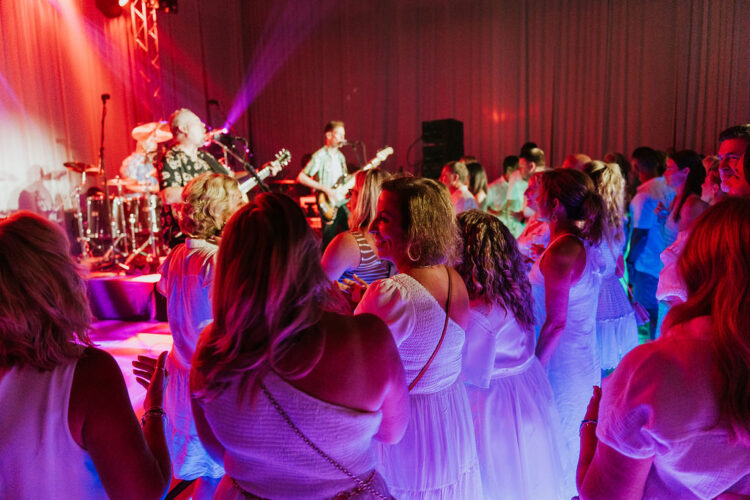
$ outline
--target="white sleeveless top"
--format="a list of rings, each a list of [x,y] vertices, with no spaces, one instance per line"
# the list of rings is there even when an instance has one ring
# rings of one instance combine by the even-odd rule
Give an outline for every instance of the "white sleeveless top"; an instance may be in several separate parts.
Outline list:
[[[0,499],[97,499],[107,497],[89,454],[74,441],[68,425],[68,413],[71,388],[77,362],[74,360],[43,373],[32,367],[15,367],[0,377]]]
[[[328,498],[357,486],[354,481],[323,458],[299,437],[273,406],[260,389],[252,402],[249,394],[240,394],[239,384],[233,384],[216,398],[202,405],[208,422],[217,439],[225,448],[224,467],[228,476],[234,479],[242,489],[264,498],[306,499],[317,498]],[[266,387],[293,422],[309,440],[354,474],[366,480],[375,467],[373,440],[382,420],[382,412],[364,412],[322,401],[299,390],[271,372],[263,379]]]
[[[411,383],[426,363],[437,347],[445,321],[446,313],[433,295],[414,278],[407,274],[401,273],[387,279],[377,281],[370,285],[356,309],[355,314],[372,313],[384,320],[389,327],[396,343],[405,370],[407,383]],[[464,330],[450,318],[444,340],[431,364],[410,394],[428,394],[435,393],[447,388],[456,381],[461,371],[461,354],[465,336]]]

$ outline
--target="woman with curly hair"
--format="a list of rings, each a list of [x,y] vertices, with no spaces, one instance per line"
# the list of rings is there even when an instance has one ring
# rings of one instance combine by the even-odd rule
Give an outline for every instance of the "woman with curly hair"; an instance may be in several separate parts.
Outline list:
[[[750,199],[730,198],[711,207],[699,218],[678,261],[678,267],[687,287],[687,300],[671,309],[664,322],[664,334],[655,341],[637,347],[627,355],[592,398],[580,431],[581,449],[577,478],[581,499],[621,498],[626,499],[655,498],[748,498],[750,494],[750,309],[750,257]]]
[[[638,329],[634,311],[620,280],[624,273],[624,262],[623,253],[625,241],[624,216],[625,181],[617,164],[593,161],[584,166],[584,171],[594,182],[597,191],[604,201],[606,227],[604,235],[599,245],[599,251],[605,264],[599,295],[596,322],[596,334],[601,364],[602,375],[606,376],[614,369],[627,352],[639,344]]]
[[[320,244],[300,208],[290,197],[276,193],[262,193],[236,213],[226,226],[218,254],[213,300],[214,323],[202,332],[192,363],[191,382],[194,415],[202,441],[212,456],[222,459],[227,473],[217,488],[215,499],[273,498],[296,499],[342,498],[375,499],[390,498],[387,487],[375,468],[374,440],[388,443],[397,442],[403,434],[408,418],[408,397],[404,375],[395,344],[384,322],[372,315],[346,316],[331,311],[330,284],[320,264]]]
[[[550,385],[539,359],[535,355],[533,300],[523,258],[511,233],[497,217],[475,210],[459,214],[458,223],[464,242],[462,261],[457,269],[467,287],[470,300],[470,319],[462,356],[462,372],[471,405],[485,499],[563,499],[561,452],[559,421]]]
[[[396,499],[473,499],[483,497],[470,409],[464,384],[460,379],[461,353],[469,318],[469,299],[463,280],[451,266],[460,258],[460,238],[449,193],[444,186],[430,179],[398,178],[384,182],[377,207],[377,213],[370,229],[374,234],[379,257],[394,263],[400,274],[371,284],[354,313],[368,312],[377,315],[387,323],[396,342],[409,384],[411,408],[406,434],[398,445],[380,446],[379,467]]]
[[[160,269],[161,275],[158,290],[167,297],[167,309],[170,329],[173,339],[173,346],[168,356],[166,366],[170,375],[165,394],[165,408],[167,415],[166,431],[175,477],[186,480],[197,479],[193,492],[193,499],[211,498],[220,478],[224,475],[224,468],[207,454],[199,439],[192,416],[190,401],[189,376],[191,361],[200,333],[212,320],[210,300],[214,278],[215,258],[222,229],[231,216],[246,200],[235,179],[226,175],[206,173],[193,179],[182,190],[180,229],[188,238],[172,249]]]

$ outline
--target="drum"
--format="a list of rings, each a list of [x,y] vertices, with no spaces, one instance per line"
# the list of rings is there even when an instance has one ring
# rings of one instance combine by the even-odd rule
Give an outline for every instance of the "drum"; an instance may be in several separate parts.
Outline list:
[[[86,196],[85,201],[86,227],[85,229],[86,237],[95,240],[100,240],[111,239],[111,235],[110,221],[107,208],[105,204],[106,200],[103,194],[99,193]],[[110,210],[112,209],[110,204]]]

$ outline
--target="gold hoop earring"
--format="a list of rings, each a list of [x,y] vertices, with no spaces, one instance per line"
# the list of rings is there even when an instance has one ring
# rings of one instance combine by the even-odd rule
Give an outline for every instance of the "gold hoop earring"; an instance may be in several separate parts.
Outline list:
[[[412,246],[410,243],[408,247],[406,253],[408,258],[413,262],[415,262],[415,263],[419,261],[421,257],[421,251],[419,254],[416,258],[413,257],[411,253],[412,251]]]

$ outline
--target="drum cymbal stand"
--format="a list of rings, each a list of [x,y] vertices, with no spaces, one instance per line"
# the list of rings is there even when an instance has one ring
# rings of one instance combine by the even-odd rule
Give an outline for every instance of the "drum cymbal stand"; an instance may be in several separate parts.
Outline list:
[[[81,250],[81,259],[89,259],[91,256],[90,240],[87,234],[84,230],[83,219],[83,215],[81,207],[81,186],[76,186],[76,187],[71,195],[75,209],[76,226],[78,234],[77,238],[76,238]],[[84,175],[84,180],[85,178],[85,172]]]

